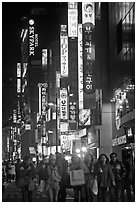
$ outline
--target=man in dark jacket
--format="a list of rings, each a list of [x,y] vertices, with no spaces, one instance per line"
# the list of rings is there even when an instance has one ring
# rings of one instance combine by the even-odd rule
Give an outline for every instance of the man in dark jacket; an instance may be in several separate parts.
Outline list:
[[[115,153],[111,153],[110,156],[110,162],[114,176],[115,182],[115,186],[113,185],[110,186],[110,201],[113,202],[118,202],[122,201],[123,191],[123,184],[126,172],[125,168],[122,162],[118,161],[117,156],[117,154]]]
[[[35,178],[36,174],[35,168],[31,161],[31,158],[29,156],[25,156],[22,163],[21,164],[19,170],[19,181],[18,181],[20,188],[21,186],[22,196],[22,202],[32,202],[33,191],[32,187],[33,179]]]

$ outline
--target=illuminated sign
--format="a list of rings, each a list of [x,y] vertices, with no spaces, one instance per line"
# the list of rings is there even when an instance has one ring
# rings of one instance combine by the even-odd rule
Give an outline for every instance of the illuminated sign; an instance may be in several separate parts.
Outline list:
[[[23,72],[22,77],[24,78],[26,76],[28,63],[23,63]]]
[[[68,38],[67,33],[66,33],[62,31],[61,30],[60,39],[60,47],[61,63],[61,77],[68,77]]]
[[[61,122],[60,125],[60,132],[67,132],[68,130],[69,124],[66,122]]]
[[[17,121],[17,111],[15,110],[13,110],[13,123],[16,123]]]
[[[42,83],[44,84],[40,83],[38,84],[39,92],[39,115],[41,115],[46,116],[46,112],[47,100],[47,90],[48,84],[46,83]]]
[[[89,23],[93,23],[91,24],[95,25],[95,12],[94,3],[92,2],[82,2],[82,24]]]
[[[62,150],[70,150],[71,148],[71,141],[69,137],[70,136],[63,134],[65,135],[61,135],[61,139],[60,140],[61,142],[61,146]]]
[[[21,79],[19,78],[17,78],[17,93],[21,93]]]
[[[61,120],[67,120],[68,118],[68,101],[67,90],[66,89],[62,89],[61,91],[60,89],[60,116]]]
[[[76,102],[71,102],[70,100],[69,105],[69,121],[72,122],[76,122]]]
[[[35,48],[38,47],[38,34],[35,34],[34,20],[31,19],[29,22],[29,54],[30,56],[34,56],[35,54]]]
[[[112,139],[112,146],[117,146],[118,145],[125,144],[127,142],[126,135],[122,136],[121,136],[117,138]]]
[[[79,125],[83,126],[90,125],[90,116],[91,114],[90,109],[81,109],[83,110],[79,110]]]
[[[82,24],[79,24],[78,27],[78,89],[79,105],[79,109],[83,109],[83,47],[82,32]]]
[[[60,72],[58,71],[56,71],[56,88],[60,88]]]
[[[42,49],[42,66],[46,66],[47,64],[47,49]]]
[[[94,88],[93,85],[93,65],[94,67],[93,63],[95,60],[95,46],[96,45],[92,44],[92,29],[91,24],[87,24],[84,28],[84,40],[83,44],[84,54],[84,90],[87,94],[91,94]]]
[[[42,109],[42,115],[45,116],[46,114],[46,109],[47,103],[46,105],[47,101],[46,97],[47,93],[47,84],[45,83],[46,84],[42,84],[41,91],[41,97],[42,107],[41,105]]]
[[[78,17],[77,2],[68,2],[68,37],[77,37],[77,33]]]
[[[49,49],[49,63],[51,66],[52,62],[52,51],[53,50]]]
[[[21,75],[21,63],[17,63],[17,77],[19,77],[20,79]]]

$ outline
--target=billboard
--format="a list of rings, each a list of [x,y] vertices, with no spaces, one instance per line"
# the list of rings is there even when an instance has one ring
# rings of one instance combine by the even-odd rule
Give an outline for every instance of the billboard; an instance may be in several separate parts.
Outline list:
[[[76,37],[77,37],[77,31],[78,19],[78,15],[77,2],[68,2],[68,37],[73,37],[71,38]]]
[[[61,60],[60,58],[61,68],[61,77],[68,77],[68,41],[67,30],[67,26],[65,25],[61,25],[60,41],[60,52]]]

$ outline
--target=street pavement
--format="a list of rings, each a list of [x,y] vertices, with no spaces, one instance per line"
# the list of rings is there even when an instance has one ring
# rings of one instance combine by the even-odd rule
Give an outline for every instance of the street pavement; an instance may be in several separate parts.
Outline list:
[[[2,202],[22,202],[21,199],[21,190],[16,187],[15,182],[10,182],[12,183],[8,183],[6,184],[5,182],[5,189],[3,193],[2,194]],[[47,197],[43,197],[42,194],[36,191],[34,191],[33,198],[33,202],[48,202]],[[74,202],[73,195],[74,197],[74,194],[73,189],[67,189],[67,197],[66,202]],[[97,202],[96,197],[95,195],[94,203],[95,202]],[[127,199],[124,201],[127,202]],[[133,197],[133,201],[134,203],[134,199]],[[109,202],[109,197],[108,200]]]
[[[3,193],[2,194],[2,202],[22,202],[21,197],[21,189],[18,189],[16,186],[14,181],[10,182],[12,183],[8,183],[6,184],[5,182],[5,189]],[[33,202],[48,202],[47,198],[42,196],[41,193],[40,193],[36,191],[34,191],[33,198]],[[68,194],[67,193],[67,198],[66,202],[73,202],[73,198]],[[73,195],[72,192],[71,194]]]

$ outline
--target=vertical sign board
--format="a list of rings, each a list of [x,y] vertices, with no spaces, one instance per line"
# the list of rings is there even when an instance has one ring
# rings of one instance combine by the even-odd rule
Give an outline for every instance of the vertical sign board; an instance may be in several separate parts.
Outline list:
[[[91,24],[95,25],[95,12],[94,3],[92,2],[82,2],[82,24],[89,23],[93,23]]]
[[[42,49],[42,66],[47,66],[47,60],[48,58],[47,53],[47,49]]]
[[[79,109],[83,109],[83,46],[82,31],[82,24],[78,24],[78,89],[79,105]]]
[[[72,37],[73,38],[77,37],[77,31],[78,19],[78,15],[77,2],[68,2],[68,37]]]
[[[67,89],[64,89],[60,90],[60,118],[63,122],[64,121],[68,120],[68,102]]]
[[[38,84],[39,92],[39,115],[46,116],[46,112],[47,100],[47,90],[48,84],[46,83],[42,83],[44,84],[40,83]]]
[[[68,41],[67,30],[67,26],[65,25],[61,25],[60,40],[60,55],[61,57],[60,61],[61,65],[61,77],[68,77]]]
[[[94,78],[95,78],[94,73],[95,65],[95,44],[93,39],[93,35],[95,24],[95,14],[94,3],[86,2],[82,2],[82,13],[83,39],[83,68],[84,66],[83,75],[83,81],[84,99],[84,108],[95,108],[95,86],[94,88],[95,83]]]
[[[29,56],[33,57],[36,56],[37,58],[36,51],[38,51],[37,47],[38,48],[39,47],[39,43],[38,34],[37,35],[35,27],[35,23],[34,19],[30,19],[29,22],[29,29],[28,27],[29,31],[28,33],[29,37],[28,39],[29,41],[28,45],[29,43]]]
[[[21,93],[21,63],[17,63],[17,93]]]
[[[69,101],[69,122],[76,122],[76,115],[77,117],[76,112],[76,102],[74,101]]]
[[[41,109],[42,116],[46,116],[46,112],[47,100],[47,87],[48,87],[47,83],[43,83],[41,87],[41,105],[42,111]]]

